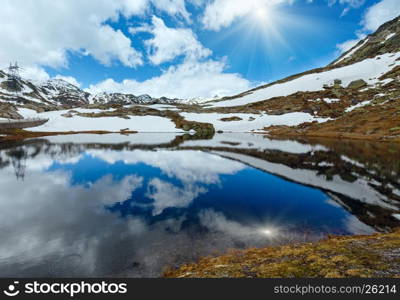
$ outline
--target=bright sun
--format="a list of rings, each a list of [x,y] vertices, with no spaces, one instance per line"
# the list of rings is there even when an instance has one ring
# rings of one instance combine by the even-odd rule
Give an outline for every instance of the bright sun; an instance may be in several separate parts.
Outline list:
[[[254,9],[252,15],[253,20],[259,24],[260,25],[271,25],[272,19],[271,10],[271,6],[263,5],[258,5],[254,7]]]
[[[261,20],[265,20],[268,16],[269,14],[269,10],[265,7],[258,7],[260,8],[256,8],[256,10],[254,12],[255,17],[261,21]]]

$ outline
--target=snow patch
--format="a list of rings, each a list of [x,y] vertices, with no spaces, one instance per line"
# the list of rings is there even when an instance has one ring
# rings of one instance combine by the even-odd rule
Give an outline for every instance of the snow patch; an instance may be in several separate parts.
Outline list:
[[[342,160],[350,163],[356,166],[361,168],[365,168],[365,165],[358,162],[352,159],[347,157],[348,156],[342,155],[341,158]]]
[[[365,41],[358,46],[357,46],[352,50],[348,53],[335,63],[336,64],[337,64],[350,57],[357,51],[361,48],[367,43],[369,39],[367,38]]]
[[[347,112],[347,113],[352,111],[358,108],[359,108],[369,105],[371,102],[371,100],[367,100],[369,101],[364,101],[353,106],[346,108],[345,112]]]
[[[385,39],[385,41],[389,40],[390,39],[396,35],[396,33],[392,33],[388,35]]]
[[[333,99],[327,98],[323,98],[323,101],[329,104],[336,103],[336,102],[340,102],[340,99]]]
[[[60,115],[67,113],[69,110],[63,110],[61,111],[55,111],[40,113],[33,115],[28,115],[28,113],[24,112],[24,117],[32,117],[49,118],[48,122],[38,127],[30,128],[30,131],[43,132],[57,132],[80,131],[108,131],[116,132],[124,129],[132,131],[145,132],[183,132],[175,128],[175,124],[170,119],[156,116],[131,116],[130,119],[124,119],[117,117],[110,117],[90,118],[75,116],[72,118],[66,118]],[[97,112],[102,110],[75,109],[80,112]]]
[[[266,115],[234,113],[229,114],[211,113],[180,113],[184,118],[189,121],[212,123],[214,126],[216,131],[235,132],[242,132],[263,131],[263,128],[275,125],[295,126],[307,122],[311,122],[315,121],[320,122],[324,122],[330,120],[323,118],[316,118],[307,113],[299,112],[294,112],[281,115]],[[242,119],[241,121],[234,121],[226,122],[220,120],[223,118],[229,118],[232,117],[238,117]],[[250,119],[254,117],[254,120]]]

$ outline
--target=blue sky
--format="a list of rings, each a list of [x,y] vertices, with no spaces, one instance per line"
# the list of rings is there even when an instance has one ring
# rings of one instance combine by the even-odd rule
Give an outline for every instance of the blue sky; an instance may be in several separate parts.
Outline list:
[[[146,93],[156,97],[164,96],[183,98],[221,96],[238,93],[262,83],[271,81],[312,68],[326,65],[361,38],[400,13],[400,7],[397,0],[122,0],[115,1],[97,0],[80,1],[76,0],[4,0],[1,18],[6,26],[0,29],[0,38],[4,41],[0,47],[0,63],[6,67],[8,61],[20,61],[25,67],[24,76],[37,80],[60,78],[76,84],[95,93],[100,91],[140,94]]]
[[[246,26],[247,20],[237,20],[230,26],[219,31],[204,30],[197,20],[203,12],[188,5],[188,9],[193,15],[193,24],[184,24],[196,34],[199,41],[207,48],[212,50],[211,58],[219,60],[226,56],[229,66],[227,71],[240,73],[247,79],[254,81],[263,81],[275,79],[292,74],[292,73],[328,63],[337,56],[337,44],[354,38],[364,11],[363,9],[355,9],[340,18],[343,8],[342,4],[330,7],[323,3],[308,4],[303,1],[295,4],[282,6],[282,11],[290,18],[295,18],[304,23],[301,29],[291,24],[289,19],[287,24],[279,24],[281,36],[285,43],[262,32],[257,32],[257,27],[253,32],[248,32]],[[70,70],[63,70],[63,75],[71,75],[80,74],[79,79],[86,86],[91,83],[103,80],[110,76],[119,82],[127,77],[142,81],[154,76],[160,75],[162,69],[182,62],[183,56],[157,66],[147,63],[136,68],[125,68],[117,63],[112,68],[99,64],[90,56],[72,56]],[[138,23],[151,21],[149,17],[143,18],[138,17],[133,20],[122,18],[117,22],[108,22],[116,29],[121,29],[128,37],[129,33],[127,24],[131,22]],[[146,53],[146,49],[142,41],[151,37],[150,33],[139,33],[132,38],[137,50]],[[175,28],[181,26],[179,19],[173,18],[164,13],[158,13],[158,17],[162,18],[169,27]],[[86,67],[94,71],[85,72]],[[58,74],[57,70],[53,70],[53,74]],[[244,45],[244,39],[248,39]]]

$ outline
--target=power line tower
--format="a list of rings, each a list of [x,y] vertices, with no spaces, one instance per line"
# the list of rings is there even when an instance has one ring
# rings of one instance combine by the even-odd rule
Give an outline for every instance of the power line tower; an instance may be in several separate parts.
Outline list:
[[[19,67],[19,66],[17,62],[15,62],[15,64],[10,63],[10,66],[8,68],[8,76],[9,80],[20,80],[21,78],[19,71],[23,68]]]
[[[23,147],[19,147],[16,149],[12,150],[7,153],[11,158],[11,161],[14,168],[15,175],[18,180],[24,180],[27,162],[28,155],[26,149]]]
[[[8,86],[14,93],[17,98],[19,96],[19,92],[21,88],[20,83],[21,79],[20,72],[22,69],[18,64],[16,61],[15,64],[10,63],[10,65],[8,68],[8,74],[7,72],[8,80]]]

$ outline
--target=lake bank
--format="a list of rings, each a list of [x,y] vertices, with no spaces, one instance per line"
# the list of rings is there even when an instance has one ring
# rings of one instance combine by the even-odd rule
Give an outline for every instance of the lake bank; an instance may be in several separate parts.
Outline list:
[[[99,130],[95,131],[75,131],[53,132],[36,132],[20,129],[0,129],[0,142],[5,141],[5,142],[10,141],[18,141],[31,138],[35,138],[53,136],[66,135],[89,134],[97,135],[112,134],[136,134],[138,131],[120,131],[116,132],[110,131],[103,131]]]
[[[185,265],[174,270],[172,269],[164,273],[164,277],[173,278],[288,278],[299,277],[303,278],[318,277],[332,278],[355,277],[369,277],[373,278],[382,277],[400,277],[400,229],[391,233],[385,234],[377,234],[366,236],[333,236],[319,242],[253,249],[241,251],[234,251],[218,257],[207,257],[194,264]]]

